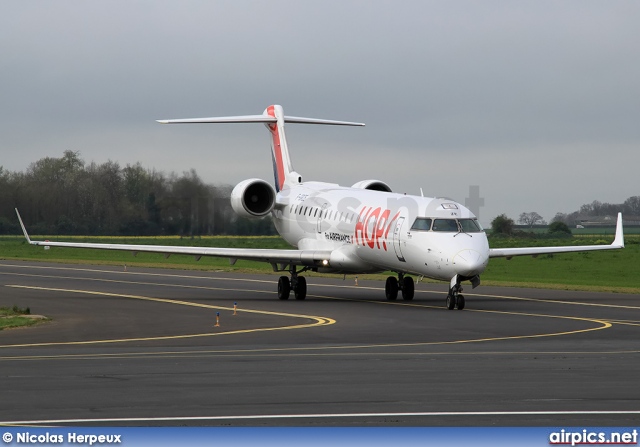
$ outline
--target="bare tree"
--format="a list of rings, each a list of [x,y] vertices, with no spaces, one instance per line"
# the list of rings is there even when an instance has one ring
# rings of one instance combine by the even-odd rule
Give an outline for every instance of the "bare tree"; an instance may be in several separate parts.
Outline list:
[[[526,213],[524,212],[519,215],[518,223],[523,225],[527,225],[531,228],[534,225],[539,223],[543,225],[547,223],[544,220],[541,215],[536,212],[530,212]]]

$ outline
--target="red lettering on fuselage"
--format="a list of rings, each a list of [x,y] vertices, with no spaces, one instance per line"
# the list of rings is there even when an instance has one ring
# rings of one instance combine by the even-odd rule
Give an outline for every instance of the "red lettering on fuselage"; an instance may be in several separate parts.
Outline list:
[[[355,235],[354,233],[355,244],[360,245],[360,240],[362,237],[362,245],[364,245],[366,239],[365,236],[365,229],[364,227],[368,211],[372,209],[368,207],[364,207],[361,211],[358,217],[355,228]]]
[[[374,248],[377,232],[376,228],[376,224],[380,215],[381,208],[377,208],[369,213],[366,218],[364,224],[364,238],[367,244],[370,248]],[[368,232],[371,227],[371,233]]]
[[[387,245],[386,241],[393,223],[399,217],[400,212],[396,213],[390,220],[389,218],[391,211],[388,209],[382,210],[381,206],[377,208],[368,207],[364,207],[361,211],[356,222],[354,239],[356,244],[380,249],[387,251]]]

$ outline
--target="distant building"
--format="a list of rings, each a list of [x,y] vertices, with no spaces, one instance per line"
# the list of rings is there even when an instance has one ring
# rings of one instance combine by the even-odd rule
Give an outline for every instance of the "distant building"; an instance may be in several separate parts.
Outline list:
[[[575,219],[576,228],[601,227],[615,226],[617,218],[617,216],[598,216],[578,215]],[[623,224],[627,226],[636,226],[640,225],[640,216],[624,215],[623,213]]]

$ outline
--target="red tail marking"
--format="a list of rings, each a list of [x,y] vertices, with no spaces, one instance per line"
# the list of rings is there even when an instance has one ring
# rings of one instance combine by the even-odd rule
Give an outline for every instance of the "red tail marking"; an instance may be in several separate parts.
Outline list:
[[[277,123],[270,123],[268,126],[272,134],[272,140],[274,157],[276,172],[276,181],[279,192],[283,188],[285,179],[285,171],[282,153],[281,143]],[[274,106],[269,106],[267,109],[267,114],[275,118],[275,110]]]

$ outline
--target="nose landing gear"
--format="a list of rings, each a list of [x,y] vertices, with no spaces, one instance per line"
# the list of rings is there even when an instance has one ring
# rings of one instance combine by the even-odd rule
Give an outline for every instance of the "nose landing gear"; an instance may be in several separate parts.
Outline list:
[[[452,310],[456,308],[459,310],[463,310],[465,306],[465,298],[461,293],[463,289],[459,281],[458,283],[457,277],[453,279],[456,280],[454,284],[450,289],[448,294],[446,298],[446,305],[447,309]]]

